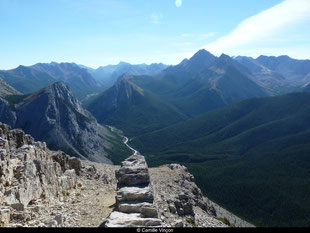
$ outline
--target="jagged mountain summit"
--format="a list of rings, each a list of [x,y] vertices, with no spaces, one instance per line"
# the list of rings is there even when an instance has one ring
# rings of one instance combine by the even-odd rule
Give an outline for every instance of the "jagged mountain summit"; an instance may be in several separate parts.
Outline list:
[[[209,111],[218,108],[228,105],[247,98],[268,96],[269,92],[253,78],[249,70],[225,54],[218,58],[205,50],[199,50],[192,58],[184,60],[178,65],[169,67],[158,74],[153,76],[130,76],[129,81],[137,86],[146,93],[150,93],[156,99],[170,105],[180,113],[188,117],[192,117]],[[91,112],[98,111],[96,112],[105,111],[98,107],[97,111],[92,108]],[[94,114],[95,118],[99,114]],[[96,108],[95,103],[92,107]]]
[[[80,100],[84,99],[87,95],[102,91],[103,89],[103,85],[95,80],[92,76],[86,69],[82,68],[74,63],[60,63],[53,62],[49,63],[40,63],[30,66],[20,66],[15,69],[4,71],[5,70],[0,71],[0,76],[10,85],[15,88],[19,91],[26,94],[32,93],[52,84],[58,81],[62,82],[69,86],[76,98],[80,99]]]
[[[3,102],[3,111],[11,110],[8,112],[17,117],[5,122],[11,122],[11,126],[17,128],[21,128],[27,133],[31,135],[37,140],[45,141],[51,149],[60,149],[72,156],[99,162],[112,163],[108,156],[107,150],[113,146],[113,140],[117,141],[116,136],[108,130],[108,128],[98,124],[95,118],[81,106],[80,102],[74,97],[68,87],[62,83],[58,82],[31,95],[25,96],[17,103],[13,104]],[[0,120],[2,121],[3,116],[0,116]]]

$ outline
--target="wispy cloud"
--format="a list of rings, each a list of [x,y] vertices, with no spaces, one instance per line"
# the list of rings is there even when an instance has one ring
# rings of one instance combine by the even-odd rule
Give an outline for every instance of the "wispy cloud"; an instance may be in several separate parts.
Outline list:
[[[160,24],[162,19],[163,19],[163,13],[159,12],[160,13],[153,12],[150,17],[151,23],[156,24]]]
[[[284,0],[282,3],[278,4],[273,7],[263,11],[243,21],[230,33],[205,46],[204,47],[213,53],[218,55],[223,52],[233,55],[238,55],[236,54],[230,54],[240,51],[237,49],[245,50],[246,47],[253,49],[256,49],[264,43],[265,47],[267,42],[275,44],[277,42],[277,38],[283,38],[283,34],[290,36],[288,33],[291,29],[303,23],[310,25],[310,0]],[[272,47],[272,44],[267,45]],[[269,40],[272,39],[272,42]]]

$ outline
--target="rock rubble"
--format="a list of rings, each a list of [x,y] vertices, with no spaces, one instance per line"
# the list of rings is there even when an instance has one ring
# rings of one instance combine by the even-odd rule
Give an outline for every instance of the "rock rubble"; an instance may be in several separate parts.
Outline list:
[[[217,215],[212,203],[205,197],[195,183],[193,175],[189,173],[186,167],[178,164],[170,164],[168,165],[164,165],[157,168],[150,168],[149,171],[152,185],[154,192],[154,201],[158,207],[159,213],[158,213],[165,227],[229,227],[217,219],[216,220]]]

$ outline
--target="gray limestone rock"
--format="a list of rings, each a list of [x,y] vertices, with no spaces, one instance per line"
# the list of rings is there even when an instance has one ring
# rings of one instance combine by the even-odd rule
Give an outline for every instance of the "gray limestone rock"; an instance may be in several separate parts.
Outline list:
[[[161,225],[161,220],[157,218],[144,218],[139,214],[132,213],[130,214],[123,213],[115,211],[113,212],[112,212],[107,221],[105,225],[107,227],[156,227],[160,227]]]
[[[116,198],[118,202],[127,201],[133,201],[148,202],[152,202],[153,200],[153,195],[151,190],[149,186],[145,186],[147,187],[124,187],[119,189],[117,193],[117,197]]]

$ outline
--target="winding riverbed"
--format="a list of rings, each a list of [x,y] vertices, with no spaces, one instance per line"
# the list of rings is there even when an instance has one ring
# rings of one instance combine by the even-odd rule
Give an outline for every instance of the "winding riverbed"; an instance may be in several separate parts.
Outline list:
[[[133,151],[133,154],[131,155],[135,155],[140,154],[140,153],[129,145],[128,146],[128,141],[129,141],[128,137],[121,135],[119,136],[123,137],[124,140],[123,141],[126,146],[131,150]],[[108,126],[112,132],[115,132],[115,128],[111,126]]]

